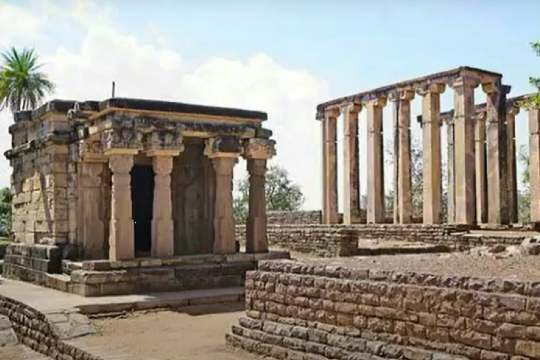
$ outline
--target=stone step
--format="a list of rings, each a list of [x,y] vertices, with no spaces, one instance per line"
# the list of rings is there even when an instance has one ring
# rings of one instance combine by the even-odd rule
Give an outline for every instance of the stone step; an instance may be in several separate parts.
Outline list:
[[[90,304],[78,305],[77,307],[82,314],[91,315],[147,310],[158,308],[179,308],[188,306],[199,305],[243,302],[245,291],[243,287],[232,287],[230,288],[224,288],[182,291],[157,293],[151,293],[144,295],[106,296],[108,297],[95,298],[95,302]]]
[[[51,360],[51,358],[44,355],[36,352],[21,344],[11,345],[0,347],[0,359],[13,360]]]

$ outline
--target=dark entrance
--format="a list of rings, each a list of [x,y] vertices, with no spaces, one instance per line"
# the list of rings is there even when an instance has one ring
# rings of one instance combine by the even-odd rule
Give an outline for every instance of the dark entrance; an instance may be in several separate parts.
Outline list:
[[[132,213],[134,224],[135,253],[138,257],[150,255],[151,247],[151,223],[153,214],[154,173],[151,166],[141,165],[135,165],[131,172]]]

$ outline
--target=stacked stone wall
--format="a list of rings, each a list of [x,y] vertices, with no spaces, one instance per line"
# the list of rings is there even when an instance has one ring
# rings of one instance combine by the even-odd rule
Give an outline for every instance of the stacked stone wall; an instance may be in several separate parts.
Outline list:
[[[0,295],[0,314],[9,318],[12,328],[16,335],[19,342],[38,352],[48,356],[52,359],[73,360],[102,360],[102,359],[78,348],[61,340],[55,328],[47,319],[45,315],[35,309],[15,300]]]
[[[320,224],[321,222],[322,214],[320,210],[315,210],[311,211],[267,211],[267,220],[268,224]]]
[[[469,242],[461,243],[463,232],[471,227],[456,225],[402,225],[380,224],[352,225],[321,225],[299,224],[281,225],[269,224],[267,228],[267,238],[270,246],[282,248],[323,257],[350,256],[356,253],[358,240],[366,239],[389,240],[420,242],[445,245],[451,248],[461,249],[469,247]],[[236,239],[241,243],[245,243],[245,225],[236,225]]]
[[[228,344],[262,355],[280,359],[480,359],[522,360],[540,358],[540,284],[536,282],[387,271],[374,271],[362,269],[276,261],[261,263],[258,271],[248,272],[246,283],[246,314],[226,337]]]
[[[11,244],[6,248],[6,254],[4,258],[3,269],[3,275],[7,277],[19,279],[45,285],[47,281],[47,273],[60,273],[62,270],[62,251],[60,247],[52,245],[43,245]]]

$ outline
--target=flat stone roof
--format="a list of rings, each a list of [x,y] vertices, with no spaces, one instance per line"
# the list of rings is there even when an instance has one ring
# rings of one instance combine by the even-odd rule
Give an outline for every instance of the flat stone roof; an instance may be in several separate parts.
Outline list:
[[[129,98],[111,98],[101,101],[85,101],[63,100],[57,99],[49,101],[33,111],[22,111],[15,113],[14,117],[16,122],[21,121],[29,121],[40,117],[49,112],[56,112],[65,113],[74,107],[75,103],[79,103],[81,110],[86,111],[100,112],[109,109],[119,109],[149,111],[179,113],[187,113],[217,116],[232,117],[261,120],[263,121],[268,119],[268,115],[264,112],[234,108],[201,105],[177,102],[157,100]]]

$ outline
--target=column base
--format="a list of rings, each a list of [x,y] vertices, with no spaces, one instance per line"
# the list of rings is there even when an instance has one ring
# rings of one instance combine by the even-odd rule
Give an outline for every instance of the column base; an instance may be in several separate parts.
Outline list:
[[[248,219],[246,227],[246,253],[264,253],[268,252],[268,245],[266,236],[266,232],[267,222],[266,217],[257,217],[253,219]]]
[[[213,254],[232,254],[236,253],[235,233],[234,222],[232,219],[225,218],[219,219],[219,218],[214,220],[214,239]]]
[[[127,260],[135,258],[134,243],[134,225],[133,220],[119,220],[113,219],[110,224],[109,255],[109,260]]]
[[[170,257],[174,255],[174,231],[173,233],[174,225],[172,219],[157,219],[152,221],[152,240],[151,257]]]

